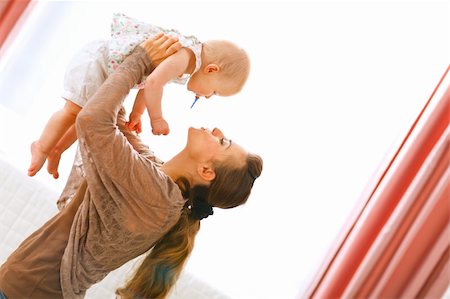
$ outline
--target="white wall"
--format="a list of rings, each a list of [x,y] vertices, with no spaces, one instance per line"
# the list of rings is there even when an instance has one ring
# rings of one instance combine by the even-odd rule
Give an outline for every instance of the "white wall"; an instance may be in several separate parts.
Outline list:
[[[93,38],[108,37],[111,13],[119,11],[134,17],[163,26],[176,28],[186,34],[194,34],[201,40],[220,38],[229,39],[243,46],[250,54],[252,61],[251,78],[240,95],[200,102],[190,111],[193,96],[180,86],[172,84],[166,88],[164,96],[164,111],[171,126],[171,135],[164,137],[152,136],[147,125],[144,138],[161,158],[168,159],[184,145],[187,126],[220,127],[230,138],[262,156],[265,161],[263,175],[257,180],[249,204],[233,210],[219,211],[203,222],[193,255],[187,266],[188,271],[234,298],[280,299],[293,297],[304,292],[358,200],[361,193],[383,160],[398,144],[430,95],[449,63],[450,44],[449,5],[446,1],[293,1],[281,2],[235,1],[173,2],[169,1],[115,2],[38,2],[16,39],[0,57],[0,103],[13,119],[0,122],[2,136],[8,136],[5,156],[25,173],[29,162],[29,143],[38,137],[46,121],[53,111],[61,106],[60,94],[65,66],[75,50]],[[62,177],[55,182],[43,170],[35,177],[57,191],[61,190],[71,165],[71,151],[63,158]]]

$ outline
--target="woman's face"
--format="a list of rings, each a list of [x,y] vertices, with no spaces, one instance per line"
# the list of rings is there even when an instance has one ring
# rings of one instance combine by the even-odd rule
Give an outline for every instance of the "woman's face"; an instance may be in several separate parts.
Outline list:
[[[238,167],[244,165],[247,152],[240,146],[224,136],[224,134],[218,128],[214,128],[212,131],[204,128],[197,129],[190,127],[188,133],[188,139],[186,148],[191,158],[200,163],[210,163],[216,161],[223,161],[227,160],[232,161],[229,163],[236,163],[235,166]]]

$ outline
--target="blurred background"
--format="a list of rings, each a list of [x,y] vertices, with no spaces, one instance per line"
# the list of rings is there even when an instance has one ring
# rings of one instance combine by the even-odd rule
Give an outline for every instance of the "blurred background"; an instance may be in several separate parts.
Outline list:
[[[216,210],[214,216],[204,220],[186,270],[231,298],[280,299],[302,297],[346,223],[360,202],[360,196],[382,164],[396,149],[444,73],[450,60],[450,6],[448,1],[180,1],[34,1],[13,33],[0,52],[0,156],[25,174],[30,161],[29,146],[38,137],[50,115],[65,104],[61,97],[65,68],[72,55],[88,41],[99,38],[108,38],[112,13],[121,12],[138,19],[164,27],[177,29],[186,35],[196,35],[201,41],[211,39],[228,39],[242,46],[250,55],[252,64],[250,79],[240,94],[227,98],[214,97],[209,100],[200,100],[193,109],[189,108],[194,98],[183,86],[172,84],[164,89],[163,110],[172,132],[167,136],[153,136],[146,118],[142,137],[162,160],[168,159],[184,147],[188,126],[219,127],[229,138],[264,157],[264,172],[256,182],[249,201],[245,206],[225,211]],[[62,189],[71,167],[75,146],[63,155],[59,180],[53,180],[43,168],[32,180],[38,181],[58,194]],[[125,107],[131,107],[136,91],[132,89]]]

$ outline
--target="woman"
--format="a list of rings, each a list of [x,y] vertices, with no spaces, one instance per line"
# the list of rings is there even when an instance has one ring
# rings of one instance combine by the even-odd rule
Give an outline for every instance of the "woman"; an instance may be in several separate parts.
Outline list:
[[[246,203],[254,181],[262,172],[262,161],[259,156],[248,153],[241,147],[225,137],[220,130],[189,129],[187,144],[181,152],[163,165],[158,164],[147,149],[134,137],[129,140],[130,132],[122,133],[115,123],[123,125],[122,103],[132,86],[155,66],[180,46],[164,37],[159,37],[138,47],[106,81],[78,115],[76,124],[84,170],[84,178],[78,182],[75,194],[65,208],[25,240],[0,268],[0,289],[8,299],[21,298],[83,298],[87,289],[104,278],[109,272],[151,249],[132,279],[122,288],[116,291],[123,298],[164,298],[177,279],[193,247],[193,243],[200,226],[200,220],[213,214],[213,207],[230,208]]]

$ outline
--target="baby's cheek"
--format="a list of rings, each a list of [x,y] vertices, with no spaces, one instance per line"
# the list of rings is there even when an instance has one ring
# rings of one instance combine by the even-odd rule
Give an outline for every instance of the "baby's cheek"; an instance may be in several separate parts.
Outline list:
[[[191,81],[189,81],[187,85],[187,89],[192,92],[195,93],[197,92],[197,87],[196,89],[195,83],[191,83]]]

